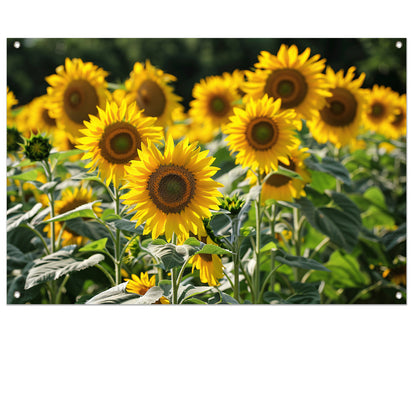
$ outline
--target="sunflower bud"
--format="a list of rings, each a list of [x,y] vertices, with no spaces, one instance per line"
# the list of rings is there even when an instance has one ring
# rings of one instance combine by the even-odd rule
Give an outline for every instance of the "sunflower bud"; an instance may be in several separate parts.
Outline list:
[[[229,211],[232,217],[238,215],[245,202],[244,200],[240,198],[236,194],[231,197],[227,196],[225,196],[220,202],[220,208]]]
[[[45,160],[49,157],[50,151],[52,147],[48,138],[41,135],[36,135],[25,141],[24,148],[24,152],[25,156],[29,158],[32,161],[40,161]]]
[[[20,145],[23,144],[23,140],[21,134],[17,128],[15,127],[7,127],[7,152],[14,152],[19,150],[20,149]]]

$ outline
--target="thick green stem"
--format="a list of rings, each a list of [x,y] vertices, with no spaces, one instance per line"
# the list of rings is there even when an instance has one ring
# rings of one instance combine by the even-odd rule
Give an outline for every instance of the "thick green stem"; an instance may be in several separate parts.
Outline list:
[[[255,254],[256,258],[255,277],[253,284],[254,294],[253,292],[254,298],[254,304],[259,302],[258,296],[260,291],[260,274],[261,276],[260,269],[261,265],[260,261],[261,253],[261,221],[262,217],[261,198],[261,192],[259,192],[258,196],[255,201],[256,228]],[[260,173],[258,173],[258,181],[261,185]]]
[[[115,269],[115,278],[116,286],[122,282],[121,269],[121,232],[117,227],[116,231],[115,242],[115,251],[114,255]],[[115,211],[116,215],[120,215],[120,197],[119,188],[115,187]]]
[[[67,274],[61,283],[58,289],[55,299],[55,304],[59,304],[61,303],[61,299],[63,291],[64,288],[70,276],[70,274]]]
[[[234,240],[233,245],[233,252],[234,274],[234,284],[233,288],[234,292],[234,297],[238,303],[240,302],[239,285],[239,274],[240,252],[239,226],[239,221],[237,217],[232,219],[232,224],[233,236]]]
[[[178,304],[178,298],[177,294],[178,290],[177,279],[177,271],[175,267],[174,266],[171,270],[171,275],[172,295],[172,304]],[[176,245],[177,241],[176,235],[174,233],[172,236],[172,243]]]

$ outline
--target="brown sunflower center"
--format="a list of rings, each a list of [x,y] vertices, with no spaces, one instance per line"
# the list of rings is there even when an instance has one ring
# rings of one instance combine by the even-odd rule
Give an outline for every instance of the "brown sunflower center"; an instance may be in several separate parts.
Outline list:
[[[161,166],[149,176],[147,187],[151,199],[158,208],[166,214],[173,213],[180,213],[191,201],[195,196],[196,183],[194,175],[184,167],[171,164]]]
[[[56,127],[56,121],[54,118],[50,117],[49,113],[48,113],[47,109],[43,109],[42,112],[41,116],[43,121],[44,121],[47,126]]]
[[[333,95],[327,98],[327,104],[320,112],[321,117],[324,122],[329,125],[339,127],[347,126],[353,122],[356,116],[357,110],[357,101],[353,94],[347,89],[341,87],[337,87],[331,90]]]
[[[270,149],[277,142],[279,134],[279,130],[277,125],[270,119],[266,117],[259,117],[254,119],[247,125],[246,135],[249,145],[256,150],[263,151]]]
[[[154,81],[148,79],[142,82],[137,92],[136,100],[139,107],[144,110],[144,115],[152,117],[160,117],[164,113],[166,105],[166,99],[165,94],[161,87]]]
[[[211,114],[218,117],[222,117],[228,113],[230,109],[230,105],[228,102],[228,100],[221,96],[217,95],[211,98],[209,102],[209,107]]]
[[[372,118],[377,118],[375,119],[383,118],[385,112],[385,108],[383,104],[376,102],[371,107],[371,112],[370,114]]]
[[[289,68],[275,70],[271,73],[268,78],[263,92],[276,99],[280,97],[282,101],[281,108],[292,108],[296,107],[302,103],[306,96],[308,91],[308,86],[304,77],[299,71]]]
[[[101,156],[110,163],[115,164],[125,164],[137,157],[137,150],[140,149],[141,143],[141,137],[135,126],[132,125],[126,122],[121,121],[109,125],[104,130],[99,145]]]
[[[99,102],[97,93],[94,87],[86,80],[78,79],[79,80],[74,80],[69,83],[64,93],[64,110],[68,117],[74,122],[82,125],[84,120],[88,120],[90,114],[95,115],[98,113],[97,106]]]
[[[266,180],[266,184],[278,188],[285,185],[291,181],[292,179],[290,177],[276,173],[277,174],[273,174]],[[295,171],[296,167],[296,166],[294,162],[290,157],[289,159],[289,165],[285,164],[280,161],[279,162],[279,166],[281,166],[289,170],[294,171]]]

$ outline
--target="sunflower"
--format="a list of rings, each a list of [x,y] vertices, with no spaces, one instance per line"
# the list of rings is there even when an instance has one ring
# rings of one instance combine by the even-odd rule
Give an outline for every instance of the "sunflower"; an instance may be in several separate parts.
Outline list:
[[[7,85],[7,126],[12,126],[14,122],[14,116],[12,112],[12,107],[19,103],[18,102],[13,91],[9,90],[9,88]]]
[[[135,102],[139,108],[143,110],[143,114],[148,117],[157,117],[156,125],[166,127],[173,124],[173,111],[178,107],[183,107],[179,103],[182,98],[175,94],[173,87],[169,84],[173,81],[176,81],[176,77],[170,74],[166,73],[152,65],[148,59],[145,63],[135,62],[133,69],[130,73],[130,77],[125,82],[124,89],[119,89],[113,92],[113,98],[118,102],[124,98],[128,103]]]
[[[296,115],[294,110],[281,110],[281,99],[274,100],[265,95],[261,99],[257,100],[250,99],[247,104],[245,109],[235,108],[233,113],[236,115],[230,117],[230,121],[223,129],[224,133],[229,135],[225,140],[232,152],[237,152],[236,159],[236,163],[240,164],[244,167],[249,167],[255,170],[259,168],[261,172],[268,172],[272,170],[277,170],[277,164],[279,160],[284,163],[289,164],[289,158],[292,148],[296,146],[295,129],[300,129],[301,122],[296,119]]]
[[[299,55],[297,45],[288,46],[283,44],[275,56],[266,51],[262,51],[258,57],[258,61],[254,66],[258,69],[254,71],[245,71],[247,80],[242,87],[248,98],[259,99],[265,94],[276,99],[280,98],[282,102],[281,109],[294,109],[298,117],[307,120],[315,116],[318,110],[325,105],[325,98],[330,96],[327,83],[323,74],[326,59],[320,59],[320,55],[315,55],[310,58],[310,48],[305,49],[303,53]]]
[[[291,201],[302,196],[306,196],[304,189],[305,185],[311,181],[310,175],[303,161],[310,156],[307,148],[298,148],[291,151],[288,165],[279,161],[279,166],[299,174],[303,179],[293,178],[274,172],[267,177],[262,187],[261,194],[262,203],[264,203],[268,200],[283,201],[293,202]],[[257,177],[253,172],[249,171],[247,173],[247,177],[252,185],[257,182]]]
[[[214,162],[214,157],[208,157],[208,150],[201,152],[196,143],[190,143],[186,137],[175,146],[172,136],[168,136],[163,155],[152,142],[138,150],[140,160],[133,160],[130,166],[126,167],[128,183],[122,187],[129,190],[123,197],[123,203],[131,207],[130,212],[136,211],[131,221],[137,220],[137,225],[146,222],[144,234],[152,233],[153,240],[164,233],[169,242],[172,238],[173,233],[179,237],[187,236],[189,232],[197,235],[204,231],[203,218],[211,218],[210,209],[218,209],[218,198],[222,195],[217,188],[223,186],[211,178],[219,168],[210,165]]]
[[[192,266],[192,272],[196,268],[200,273],[200,280],[202,283],[206,283],[210,286],[219,286],[219,281],[223,276],[223,267],[221,259],[218,255],[214,254],[200,254],[196,253],[189,261]],[[206,244],[216,245],[205,232],[205,236],[200,237],[199,240]]]
[[[57,124],[55,119],[50,116],[47,106],[48,99],[47,95],[43,95],[35,98],[30,102],[30,111],[28,115],[27,124],[27,128],[28,128],[35,133],[37,132],[41,133],[52,134],[57,130]]]
[[[154,126],[156,118],[143,116],[143,110],[138,111],[135,101],[128,106],[124,100],[119,107],[115,101],[110,104],[107,100],[105,111],[98,107],[98,117],[90,116],[90,121],[85,121],[86,128],[79,131],[86,136],[78,138],[76,147],[86,152],[81,159],[92,159],[86,166],[92,172],[98,166],[101,177],[106,181],[107,185],[112,181],[117,188],[125,174],[125,169],[129,162],[138,158],[138,150],[142,147],[142,142],[148,139],[156,143],[163,139],[161,127]]]
[[[237,90],[237,84],[232,76],[220,76],[216,75],[214,76],[209,76],[194,85],[192,93],[193,99],[190,103],[190,107],[189,114],[194,122],[201,124],[211,125],[213,129],[219,129],[229,121],[229,117],[233,114],[233,109],[237,104],[240,96]]]
[[[131,279],[124,279],[127,283],[126,287],[126,291],[130,293],[134,293],[143,296],[150,288],[155,286],[155,276],[149,277],[147,272],[141,272],[140,277],[135,274],[131,274]],[[169,304],[170,302],[166,297],[162,296],[155,304]]]
[[[87,189],[83,187],[73,189],[67,188],[62,192],[61,199],[55,201],[55,216],[57,216],[73,210],[82,205],[95,201],[95,197],[92,192],[92,189]],[[62,231],[62,225],[59,221],[55,221],[55,240],[62,233],[61,238],[62,246],[64,246],[72,244],[81,245],[86,242],[87,238],[80,235],[71,229],[67,224]],[[102,210],[99,203],[93,205],[93,209],[97,215],[101,213]],[[49,238],[51,237],[51,226],[47,225],[45,228]]]
[[[363,114],[363,123],[366,128],[373,131],[384,135],[395,118],[395,112],[394,114],[395,107],[394,92],[389,87],[374,85],[368,94],[368,103],[367,110]]]
[[[361,88],[365,77],[364,72],[354,81],[355,71],[356,67],[350,67],[345,75],[343,69],[335,73],[331,67],[327,67],[326,74],[327,79],[330,85],[331,97],[327,98],[326,106],[320,110],[319,115],[307,123],[311,133],[319,143],[331,142],[338,148],[349,144],[357,136],[362,120],[363,114],[366,110],[368,92]]]
[[[65,152],[75,150],[77,141],[70,133],[60,129],[56,129],[54,132],[52,142],[54,148],[61,152]],[[73,162],[81,159],[83,153],[78,154],[74,154],[67,159]]]
[[[406,135],[407,129],[407,105],[406,94],[399,95],[398,93],[395,93],[394,118],[389,124],[387,130],[386,135],[395,140],[399,139],[401,137]]]
[[[83,122],[88,119],[89,115],[97,115],[97,106],[104,107],[106,100],[109,96],[105,79],[108,73],[91,62],[84,63],[81,59],[77,58],[72,59],[66,58],[65,65],[61,65],[56,69],[56,73],[45,78],[50,85],[47,89],[49,115],[56,120],[58,127],[65,129],[75,137],[79,137],[79,129],[84,127]]]

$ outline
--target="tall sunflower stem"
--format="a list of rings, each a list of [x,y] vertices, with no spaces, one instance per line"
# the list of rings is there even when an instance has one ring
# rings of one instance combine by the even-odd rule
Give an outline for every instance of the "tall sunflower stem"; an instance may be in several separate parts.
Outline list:
[[[115,282],[117,286],[122,282],[121,269],[121,231],[118,229],[116,229],[115,244],[114,262],[115,264]],[[118,186],[115,186],[115,200],[114,198],[115,205],[115,211],[116,215],[120,215],[120,194]]]
[[[256,231],[255,250],[256,261],[255,274],[255,278],[253,284],[254,293],[253,294],[254,303],[258,303],[261,301],[258,298],[260,291],[260,280],[261,274],[260,270],[261,264],[260,260],[261,254],[261,223],[262,217],[261,196],[261,192],[259,192],[255,202]],[[261,175],[258,169],[257,176],[258,180],[258,184],[261,185]]]
[[[172,294],[172,304],[178,304],[178,295],[177,297],[178,288],[177,271],[176,267],[171,268],[171,274]],[[175,246],[177,242],[177,240],[176,236],[173,232],[172,238],[172,242]]]
[[[234,296],[235,300],[240,303],[239,284],[239,274],[240,252],[239,226],[239,218],[235,217],[232,221],[233,243],[233,252],[234,274],[234,284],[233,288]]]

